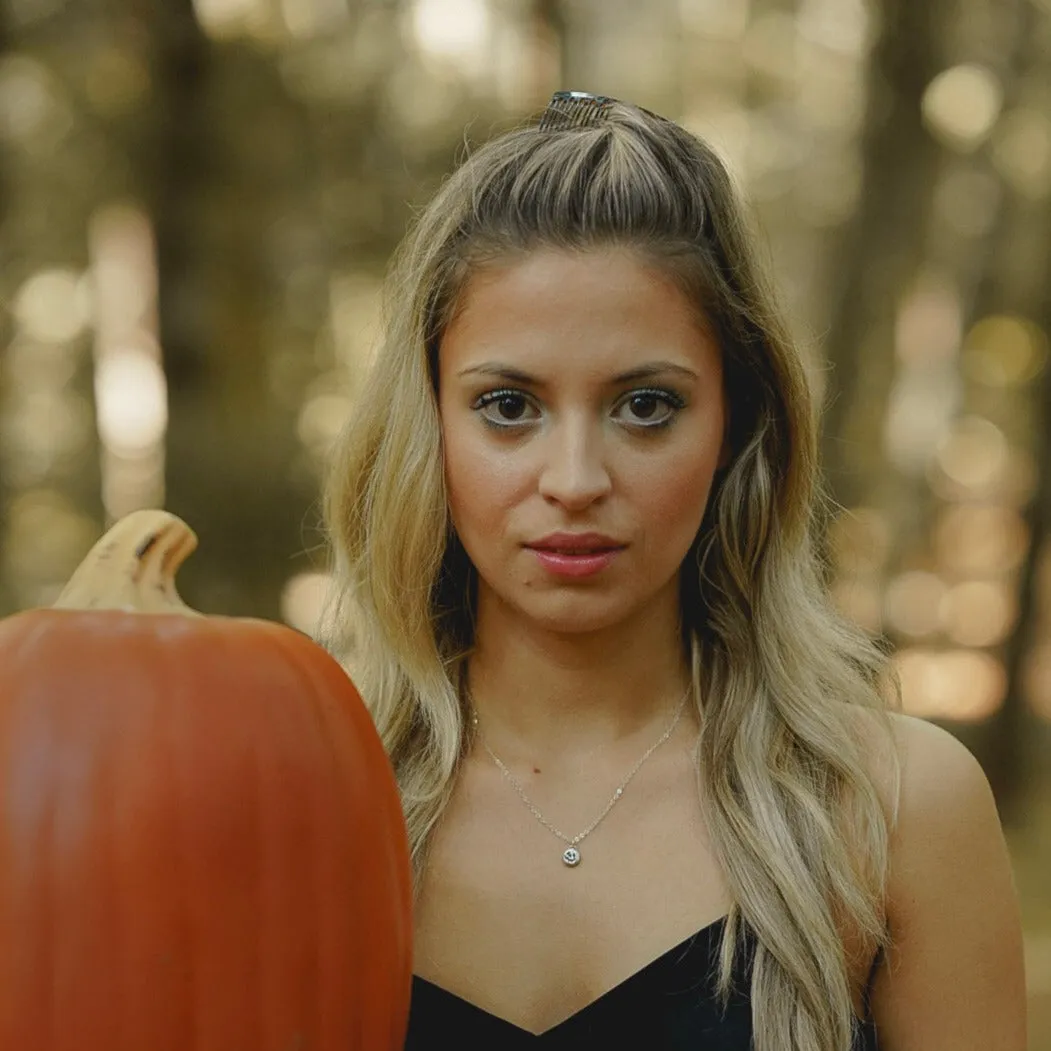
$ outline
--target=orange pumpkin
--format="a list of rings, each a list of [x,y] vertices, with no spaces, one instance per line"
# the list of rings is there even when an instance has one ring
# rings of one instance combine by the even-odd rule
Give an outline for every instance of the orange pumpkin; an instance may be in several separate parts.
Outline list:
[[[197,544],[191,529],[168,513],[148,510],[124,518],[97,544],[53,608],[23,612],[0,621],[0,1049],[46,1051],[391,1051],[403,1046],[411,984],[411,888],[407,838],[393,773],[366,709],[340,666],[302,633],[268,621],[200,615],[180,602],[173,573]]]

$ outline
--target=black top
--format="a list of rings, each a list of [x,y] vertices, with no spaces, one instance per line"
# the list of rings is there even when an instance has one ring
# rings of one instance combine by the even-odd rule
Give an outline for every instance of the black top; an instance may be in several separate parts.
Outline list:
[[[660,1051],[750,1051],[752,1034],[751,1011],[746,970],[735,983],[739,991],[732,996],[723,1015],[714,991],[714,961],[725,916],[692,935],[562,1022],[537,1036],[484,1010],[422,978],[414,975],[406,1051],[442,1051],[449,1046],[466,1051],[485,1048],[494,1051],[592,1051],[620,1048]],[[854,1051],[878,1051],[874,1024],[869,1019],[856,1030]]]

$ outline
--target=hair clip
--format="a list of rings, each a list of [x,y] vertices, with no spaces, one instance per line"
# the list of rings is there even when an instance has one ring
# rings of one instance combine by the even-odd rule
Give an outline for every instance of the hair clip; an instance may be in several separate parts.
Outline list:
[[[615,100],[609,97],[576,91],[557,91],[553,95],[540,120],[539,131],[562,130],[569,128],[590,127],[599,124],[612,104]]]

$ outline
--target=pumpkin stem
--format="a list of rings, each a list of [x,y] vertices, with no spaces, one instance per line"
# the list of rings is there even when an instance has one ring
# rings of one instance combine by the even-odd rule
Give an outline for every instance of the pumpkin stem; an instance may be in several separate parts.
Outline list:
[[[175,574],[179,567],[197,546],[197,536],[189,526],[174,514],[158,509],[134,511],[120,519],[99,539],[74,573],[53,606],[59,609],[108,609],[147,613],[177,613],[189,616],[202,616],[182,601],[175,588]]]

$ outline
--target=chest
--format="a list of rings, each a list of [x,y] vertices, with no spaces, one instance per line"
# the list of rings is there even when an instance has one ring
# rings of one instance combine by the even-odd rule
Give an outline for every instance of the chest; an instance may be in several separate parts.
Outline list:
[[[672,756],[635,780],[599,826],[579,844],[580,864],[570,869],[561,860],[566,844],[541,824],[497,770],[475,769],[462,778],[444,820],[432,841],[416,918],[416,972],[428,981],[530,1032],[542,1032],[573,1015],[685,939],[724,915],[731,901],[708,838],[689,755]],[[564,817],[551,807],[544,816],[570,836],[588,825],[587,810],[567,808]],[[591,809],[601,813],[600,794]]]

